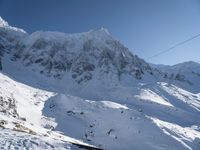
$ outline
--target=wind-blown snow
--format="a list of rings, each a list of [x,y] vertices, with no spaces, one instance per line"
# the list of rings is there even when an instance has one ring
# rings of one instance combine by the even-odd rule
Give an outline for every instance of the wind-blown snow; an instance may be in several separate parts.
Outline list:
[[[108,101],[101,101],[101,104],[102,102],[104,106],[110,108],[117,109],[121,109],[119,108],[123,109],[127,109],[129,108],[125,106],[114,102]]]
[[[161,87],[167,92],[171,95],[172,95],[177,98],[177,100],[183,101],[186,104],[194,108],[199,111],[200,111],[200,98],[198,94],[194,94],[185,90],[182,89],[174,85],[170,85],[166,83],[161,83]]]
[[[136,95],[136,97],[140,99],[147,100],[157,103],[164,105],[170,106],[174,106],[170,104],[167,100],[163,99],[164,98],[160,96],[154,92],[149,89],[145,89],[141,90],[141,91],[140,95]]]
[[[192,143],[190,142],[195,142],[199,143],[200,141],[199,136],[200,138],[200,132],[194,130],[188,127],[185,127],[185,128],[175,124],[166,122],[153,118],[152,118],[156,125],[157,124],[164,132],[164,133],[170,136],[179,142],[187,148],[191,150],[196,149],[200,148],[198,147],[200,146],[189,145]]]

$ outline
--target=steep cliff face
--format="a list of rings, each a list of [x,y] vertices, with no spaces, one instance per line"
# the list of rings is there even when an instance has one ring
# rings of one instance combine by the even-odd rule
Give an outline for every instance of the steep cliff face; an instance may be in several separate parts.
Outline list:
[[[2,64],[1,60],[3,56],[5,48],[1,43],[0,45],[0,70],[2,70]]]
[[[0,72],[2,70],[2,66],[1,57],[0,58]]]
[[[153,74],[151,67],[146,62],[134,55],[125,47],[121,43],[116,40],[108,33],[106,29],[102,29],[95,31],[90,31],[85,33],[75,34],[68,34],[53,32],[46,32],[40,31],[29,35],[25,33],[20,30],[13,30],[4,27],[0,29],[0,45],[7,53],[11,54],[10,57],[13,61],[19,60],[22,61],[25,66],[39,66],[39,69],[37,71],[47,76],[51,76],[59,79],[63,78],[63,77],[66,72],[70,73],[72,78],[78,83],[85,82],[93,78],[97,71],[103,73],[114,73],[120,80],[121,74],[128,74],[137,79],[141,79],[145,73],[149,74]]]

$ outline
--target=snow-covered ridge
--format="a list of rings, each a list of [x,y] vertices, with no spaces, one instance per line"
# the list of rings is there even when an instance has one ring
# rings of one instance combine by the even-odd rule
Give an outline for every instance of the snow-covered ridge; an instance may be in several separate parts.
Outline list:
[[[0,15],[0,27],[2,27],[9,26],[7,22],[5,20],[4,21]]]
[[[178,81],[185,82],[191,85],[196,85],[196,86],[200,85],[200,79],[199,81],[200,75],[200,64],[196,62],[190,61],[186,62],[185,62],[170,66],[166,65],[150,65],[155,68],[156,68],[162,72],[164,77],[167,78]]]
[[[176,80],[193,84],[190,77],[187,77],[188,72],[196,76],[200,77],[200,71],[198,63],[191,62],[170,66],[162,66],[150,65],[146,62],[130,52],[125,46],[115,39],[112,36],[106,28],[102,28],[98,30],[91,30],[87,32],[71,34],[61,33],[62,32],[39,31],[33,33],[29,35],[17,28],[9,26],[7,22],[0,17],[0,24],[1,28],[0,33],[4,37],[0,39],[0,48],[1,49],[0,56],[5,51],[11,54],[10,57],[13,61],[20,60],[26,66],[28,66],[37,72],[39,72],[45,76],[61,79],[68,74],[78,83],[83,83],[99,77],[95,76],[104,73],[112,74],[111,78],[118,78],[120,81],[122,74],[128,74],[137,79],[142,79],[145,73],[154,76],[154,78],[162,78]],[[9,33],[8,31],[3,29],[9,29]]]
[[[14,30],[14,31],[26,33],[27,32],[22,29],[10,26],[8,23],[9,22],[6,22],[0,15],[0,28],[4,28],[10,30]]]
[[[138,57],[134,55],[124,46],[118,41],[113,38],[107,29],[103,28],[99,30],[92,30],[88,32],[73,34],[68,34],[57,32],[38,31],[31,34],[31,35],[19,33],[19,34],[3,31],[5,30],[0,30],[4,36],[4,37],[0,39],[0,45],[9,53],[10,57],[13,61],[19,60],[26,66],[28,66],[36,71],[41,73],[46,76],[61,79],[65,76],[66,73],[71,74],[71,78],[78,83],[86,82],[95,78],[100,78],[96,75],[102,76],[99,74],[111,74],[112,78],[116,78],[120,79],[121,75],[128,74],[134,78],[141,79],[144,74],[152,75],[153,73],[151,68],[148,63]]]
[[[196,62],[192,61],[187,61],[189,62],[185,62],[170,66],[171,65],[152,65],[152,66],[157,68],[163,71],[180,72],[180,71],[182,72],[186,72],[193,71],[200,72],[200,64]]]
[[[158,150],[162,149],[179,150],[199,150],[200,144],[200,109],[199,66],[193,63],[189,63],[175,66],[173,72],[167,70],[167,68],[161,69],[152,66],[132,53],[118,41],[114,39],[107,29],[93,30],[83,33],[69,34],[57,32],[38,31],[31,34],[17,31],[11,28],[0,27],[0,66],[0,94],[0,144],[5,149],[13,148],[17,149],[57,149],[61,150],[68,149],[80,149],[71,144],[82,146],[82,148],[95,149],[120,150],[141,149]],[[173,78],[170,77],[174,73]]]

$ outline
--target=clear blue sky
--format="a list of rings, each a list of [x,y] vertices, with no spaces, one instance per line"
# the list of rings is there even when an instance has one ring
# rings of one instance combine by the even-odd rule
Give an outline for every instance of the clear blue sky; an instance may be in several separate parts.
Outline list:
[[[0,0],[0,15],[11,25],[23,28],[28,32],[31,33],[37,30],[48,30],[59,31],[69,33],[88,31],[88,30],[101,28],[103,26],[107,28],[114,37],[120,41],[134,53],[140,57],[145,59],[161,51],[170,47],[178,42],[182,41],[200,32],[200,0]],[[194,61],[200,61],[200,37],[190,42],[164,54],[147,61],[157,64],[175,64],[181,62],[193,60]]]

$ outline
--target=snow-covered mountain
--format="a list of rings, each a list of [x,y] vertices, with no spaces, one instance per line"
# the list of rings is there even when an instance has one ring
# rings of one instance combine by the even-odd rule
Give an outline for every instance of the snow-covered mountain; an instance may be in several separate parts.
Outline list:
[[[199,84],[200,64],[191,62],[173,66],[160,66],[150,65],[146,62],[133,54],[110,34],[107,29],[93,30],[84,33],[70,34],[55,32],[38,31],[31,34],[26,33],[24,30],[9,26],[7,22],[0,18],[0,123],[1,130],[0,137],[0,143],[3,149],[21,149],[25,148],[40,149],[77,149],[80,147],[88,149],[125,149],[129,150],[134,149],[172,149],[176,150],[191,149],[198,150],[200,146],[200,91]]]
[[[200,77],[200,73],[199,75],[200,69],[200,64],[195,62],[189,61],[191,62],[186,62],[171,66],[167,66],[163,65],[159,66],[159,65],[154,67],[156,67],[160,70],[167,73],[169,77],[169,78],[179,80],[187,80],[191,82],[191,84],[194,84],[199,85],[199,81],[197,84],[196,82],[198,81],[198,77]]]

